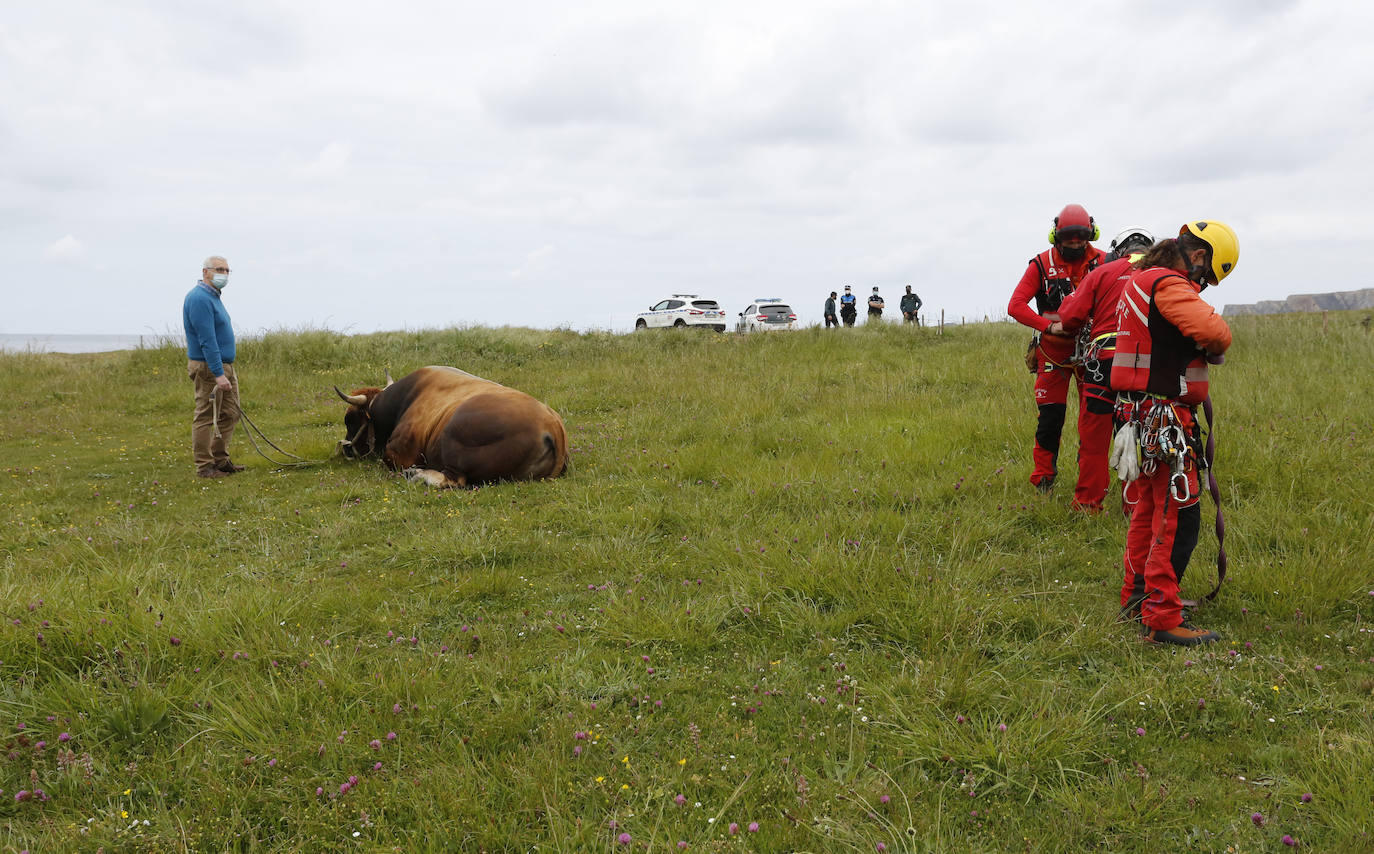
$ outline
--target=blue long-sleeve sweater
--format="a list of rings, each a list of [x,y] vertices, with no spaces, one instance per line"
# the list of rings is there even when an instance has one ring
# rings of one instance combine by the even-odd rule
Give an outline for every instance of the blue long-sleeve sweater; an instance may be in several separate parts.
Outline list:
[[[217,377],[223,375],[223,363],[235,361],[235,342],[229,315],[222,302],[219,292],[203,282],[198,282],[186,296],[183,307],[183,320],[187,343],[187,355],[190,360],[205,361],[212,375]]]

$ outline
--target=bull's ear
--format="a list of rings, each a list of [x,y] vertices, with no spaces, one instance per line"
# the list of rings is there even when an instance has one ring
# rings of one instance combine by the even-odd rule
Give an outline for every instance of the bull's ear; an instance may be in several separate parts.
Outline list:
[[[384,389],[388,387],[394,383],[394,381],[389,373],[389,368],[385,372],[385,380]]]
[[[344,393],[335,385],[334,389],[340,398],[350,405],[359,406],[363,406],[367,404],[367,396],[362,394],[350,395]]]

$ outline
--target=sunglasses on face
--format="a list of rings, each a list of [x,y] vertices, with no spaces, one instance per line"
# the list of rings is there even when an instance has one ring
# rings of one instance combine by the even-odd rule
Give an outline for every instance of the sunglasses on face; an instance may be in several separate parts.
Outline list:
[[[1088,240],[1091,235],[1091,229],[1079,226],[1072,226],[1058,229],[1057,235],[1060,240]]]

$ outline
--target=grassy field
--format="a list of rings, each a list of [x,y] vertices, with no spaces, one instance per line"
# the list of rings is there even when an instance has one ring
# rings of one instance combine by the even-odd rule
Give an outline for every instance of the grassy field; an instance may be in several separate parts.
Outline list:
[[[473,329],[354,336],[285,330],[239,344],[244,408],[279,445],[322,463],[279,471],[233,439],[247,472],[216,483],[194,479],[189,448],[191,389],[177,345],[95,356],[0,354],[0,603],[1,851],[46,851],[1166,851],[1374,850],[1374,511],[1371,504],[1374,337],[1354,314],[1237,319],[1234,347],[1213,381],[1231,574],[1220,598],[1196,617],[1225,641],[1197,650],[1148,647],[1116,619],[1124,520],[1071,513],[1074,434],[1067,428],[1060,487],[1043,499],[1026,484],[1034,416],[1020,328],[993,323],[934,332],[895,327],[745,336],[670,331],[632,335]],[[571,473],[558,481],[440,492],[396,479],[376,464],[329,458],[344,430],[335,384],[347,390],[438,362],[530,391],[564,415],[573,448]],[[1211,502],[1204,501],[1204,532],[1184,589],[1200,596],[1214,580]]]

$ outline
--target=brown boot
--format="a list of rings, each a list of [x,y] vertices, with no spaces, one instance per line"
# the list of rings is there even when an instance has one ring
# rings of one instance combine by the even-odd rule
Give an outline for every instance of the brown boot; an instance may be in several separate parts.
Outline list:
[[[231,460],[227,459],[215,465],[216,470],[223,472],[227,474],[232,474],[244,471],[246,466],[234,464]]]
[[[1169,630],[1147,629],[1143,636],[1145,641],[1151,643],[1164,643],[1185,646],[1195,646],[1220,640],[1220,635],[1215,632],[1195,627],[1189,623],[1185,622]]]
[[[203,469],[197,470],[197,477],[211,479],[216,479],[228,477],[230,473],[212,467]]]

